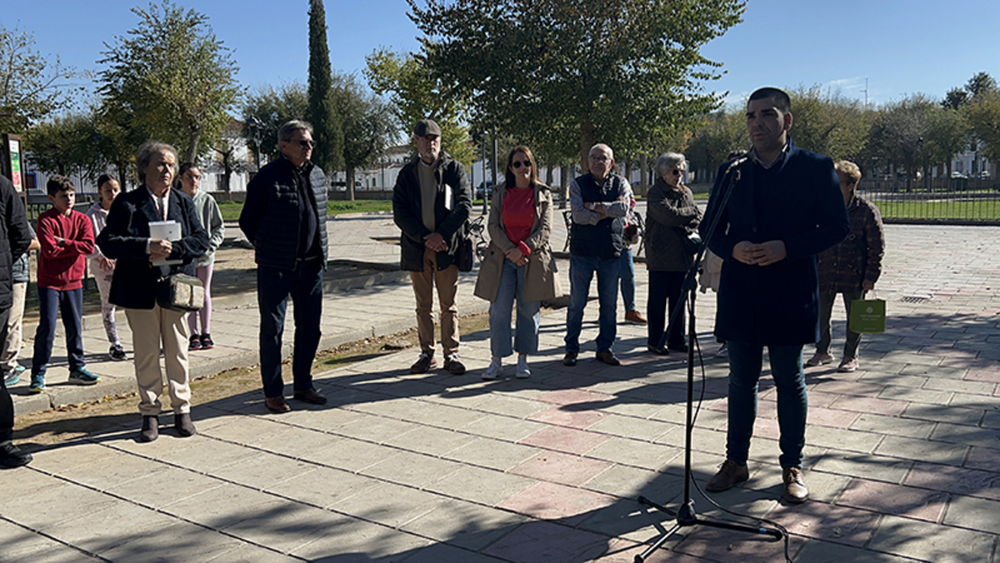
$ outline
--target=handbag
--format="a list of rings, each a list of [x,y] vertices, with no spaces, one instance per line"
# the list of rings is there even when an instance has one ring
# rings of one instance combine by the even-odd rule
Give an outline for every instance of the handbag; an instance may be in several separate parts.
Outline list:
[[[860,299],[852,301],[849,319],[849,329],[856,333],[880,333],[885,332],[886,310],[886,304],[885,300],[877,299]]]
[[[470,272],[473,270],[474,262],[473,237],[468,233],[466,233],[461,236],[455,258],[459,272]]]
[[[200,310],[204,303],[205,294],[203,282],[196,277],[181,273],[175,273],[162,278],[158,284],[157,295],[157,304],[164,309],[183,312],[192,312]]]

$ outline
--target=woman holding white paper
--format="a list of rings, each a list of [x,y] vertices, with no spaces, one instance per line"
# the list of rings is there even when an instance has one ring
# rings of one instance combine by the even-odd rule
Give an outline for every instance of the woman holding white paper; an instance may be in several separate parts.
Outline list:
[[[118,196],[110,209],[105,227],[97,241],[104,255],[117,261],[109,300],[124,309],[132,331],[136,375],[140,399],[139,409],[143,419],[139,442],[154,441],[158,436],[158,418],[161,408],[160,396],[163,386],[159,362],[160,348],[164,352],[169,392],[175,416],[175,429],[181,437],[197,433],[190,416],[190,394],[188,364],[188,329],[184,312],[161,308],[156,299],[158,288],[164,277],[176,271],[194,275],[193,260],[209,249],[209,236],[198,219],[191,198],[179,191],[169,189],[176,172],[177,154],[175,147],[156,141],[148,141],[139,148],[135,158],[141,187]],[[150,223],[173,221],[179,230],[179,240],[151,237]]]

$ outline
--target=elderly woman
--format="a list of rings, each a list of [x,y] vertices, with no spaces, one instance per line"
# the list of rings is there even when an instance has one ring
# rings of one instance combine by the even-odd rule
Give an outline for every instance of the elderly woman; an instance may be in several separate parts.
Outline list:
[[[495,190],[490,212],[488,226],[491,242],[480,269],[475,291],[476,296],[490,301],[490,330],[492,362],[481,378],[488,380],[496,379],[502,375],[502,358],[518,352],[516,378],[528,378],[530,374],[526,355],[537,353],[540,316],[540,300],[553,298],[561,294],[555,262],[550,247],[552,216],[552,200],[549,188],[538,181],[536,163],[530,149],[518,145],[508,156],[504,183]],[[513,350],[511,344],[512,308],[516,297],[517,316]]]
[[[178,173],[181,191],[192,198],[198,218],[210,237],[210,250],[195,260],[196,275],[204,283],[204,302],[202,308],[196,313],[190,313],[188,322],[191,334],[189,344],[189,350],[208,350],[215,346],[210,334],[210,326],[212,305],[211,296],[211,284],[216,251],[224,240],[225,230],[221,211],[215,199],[206,192],[200,189],[201,170],[192,163],[188,162],[181,165]],[[201,332],[197,331],[199,319],[201,324]]]
[[[162,308],[157,302],[157,291],[164,277],[178,270],[193,276],[195,259],[209,250],[209,239],[197,216],[193,201],[184,193],[170,188],[177,167],[177,153],[174,147],[158,141],[148,141],[138,148],[136,163],[141,187],[118,196],[112,205],[97,243],[105,256],[116,261],[109,301],[124,309],[133,334],[134,363],[140,399],[139,409],[142,416],[142,428],[138,438],[140,442],[150,442],[158,438],[158,416],[161,410],[160,396],[163,386],[159,362],[161,346],[164,354],[169,393],[174,414],[176,431],[184,438],[197,432],[190,418],[190,395],[188,361],[188,329],[184,312]],[[180,237],[173,241],[151,237],[150,222],[171,221],[178,223]],[[172,265],[153,265],[169,261]]]
[[[667,337],[667,347],[663,346],[663,335],[668,314],[667,301],[671,312],[680,300],[683,281],[686,273],[693,264],[693,256],[685,250],[685,239],[689,234],[697,231],[702,215],[693,198],[692,192],[680,180],[687,166],[684,155],[676,153],[665,153],[658,158],[655,167],[657,178],[647,197],[646,248],[646,261],[649,277],[647,308],[647,351],[660,355],[668,355],[670,350],[687,352],[684,330],[684,312],[682,311]]]
[[[879,210],[874,204],[855,194],[862,175],[858,165],[848,161],[839,161],[835,167],[850,220],[850,235],[838,245],[817,255],[820,299],[820,340],[817,344],[816,352],[807,362],[808,366],[817,366],[833,362],[835,357],[830,353],[832,308],[837,294],[842,294],[847,315],[849,320],[853,300],[864,299],[867,291],[873,290],[881,273],[885,242],[883,227]],[[852,332],[848,326],[842,360],[838,368],[838,372],[853,372],[859,368],[858,351],[862,334]]]

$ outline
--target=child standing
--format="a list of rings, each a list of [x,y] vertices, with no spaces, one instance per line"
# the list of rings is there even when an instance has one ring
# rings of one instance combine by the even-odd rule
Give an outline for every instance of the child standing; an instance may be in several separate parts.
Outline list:
[[[36,229],[41,248],[38,267],[38,283],[40,318],[35,337],[29,393],[41,393],[45,388],[45,376],[51,356],[57,314],[61,312],[66,338],[66,344],[70,370],[69,382],[73,384],[92,385],[100,379],[85,368],[81,326],[82,312],[82,282],[84,277],[86,256],[94,252],[95,242],[91,220],[84,214],[74,210],[75,185],[65,176],[54,176],[47,181],[48,198],[53,207],[39,216]]]
[[[179,178],[182,191],[193,199],[197,216],[210,238],[210,249],[203,255],[195,259],[196,275],[204,283],[204,303],[200,311],[190,313],[188,320],[191,333],[189,350],[208,350],[215,346],[210,334],[210,327],[212,303],[210,290],[215,256],[215,252],[224,240],[225,229],[220,209],[214,198],[199,188],[201,176],[200,171],[192,162],[181,164],[179,171]],[[199,319],[201,323],[201,332],[197,331]]]
[[[4,385],[11,387],[19,382],[21,374],[26,370],[18,361],[22,339],[22,327],[25,298],[29,281],[29,252],[40,248],[39,242],[29,222],[28,227],[31,237],[31,242],[27,251],[14,259],[12,267],[12,296],[13,302],[7,324],[7,336],[0,351],[0,367],[3,371]]]
[[[95,247],[94,252],[89,257],[91,271],[95,277],[100,295],[103,324],[110,344],[109,355],[111,359],[119,361],[126,360],[127,356],[120,342],[115,321],[115,307],[108,299],[115,266],[115,261],[104,256],[99,247]],[[86,214],[91,219],[94,237],[100,234],[106,223],[108,211],[114,200],[120,192],[119,182],[105,173],[98,178],[98,193],[101,198],[89,208]]]

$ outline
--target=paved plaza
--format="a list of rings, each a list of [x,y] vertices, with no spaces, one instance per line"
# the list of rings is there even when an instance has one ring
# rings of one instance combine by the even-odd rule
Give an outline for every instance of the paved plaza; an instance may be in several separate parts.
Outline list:
[[[486,331],[463,337],[462,356],[471,370],[464,376],[407,373],[418,352],[411,349],[320,374],[316,384],[331,402],[321,408],[291,401],[292,413],[269,414],[258,391],[194,407],[198,436],[182,440],[169,428],[152,444],[136,444],[139,413],[107,431],[48,447],[32,445],[33,427],[17,431],[17,442],[35,453],[27,468],[0,472],[0,561],[261,561],[519,563],[631,562],[671,521],[635,502],[639,495],[673,506],[682,494],[686,363],[677,355],[661,357],[645,354],[645,327],[620,324],[614,349],[624,364],[613,368],[592,360],[598,302],[587,307],[579,366],[562,367],[565,309],[542,315],[540,354],[531,358],[531,379],[514,379],[512,364],[501,381],[480,380],[491,355]],[[886,225],[888,252],[876,295],[888,302],[887,332],[863,338],[860,371],[841,375],[833,365],[807,369],[810,402],[805,474],[812,500],[796,507],[782,503],[774,389],[764,376],[747,484],[710,498],[729,510],[778,522],[791,532],[789,552],[795,562],[995,562],[1000,523],[1000,228]],[[323,324],[324,347],[414,326],[414,296],[407,281],[382,280],[383,284],[326,293]],[[697,392],[705,391],[693,436],[694,475],[702,487],[725,457],[727,364],[714,356],[714,294],[698,294],[696,313],[705,369],[697,368]],[[256,362],[257,312],[254,294],[222,298],[212,319],[216,349],[192,355],[192,372],[198,376]],[[685,529],[649,562],[783,562],[783,544],[734,532],[699,527]],[[46,395],[27,396],[24,382],[13,389],[19,413],[135,390],[131,363],[102,362],[97,353],[88,366],[103,379],[94,389],[61,385],[65,370],[57,361]],[[398,263],[398,248],[381,240],[398,234],[388,215],[357,215],[330,221],[331,258]],[[461,314],[486,311],[488,305],[472,296],[475,273],[461,276],[459,306]],[[844,335],[844,307],[837,303],[833,350],[839,357]],[[99,319],[86,319],[85,345],[104,341]],[[701,515],[726,515],[695,492],[695,507]],[[638,302],[643,309],[647,292],[644,265],[638,264]],[[561,251],[566,229],[558,217],[553,247]],[[130,338],[123,316],[119,325],[128,350]],[[568,262],[559,261],[566,289]]]

